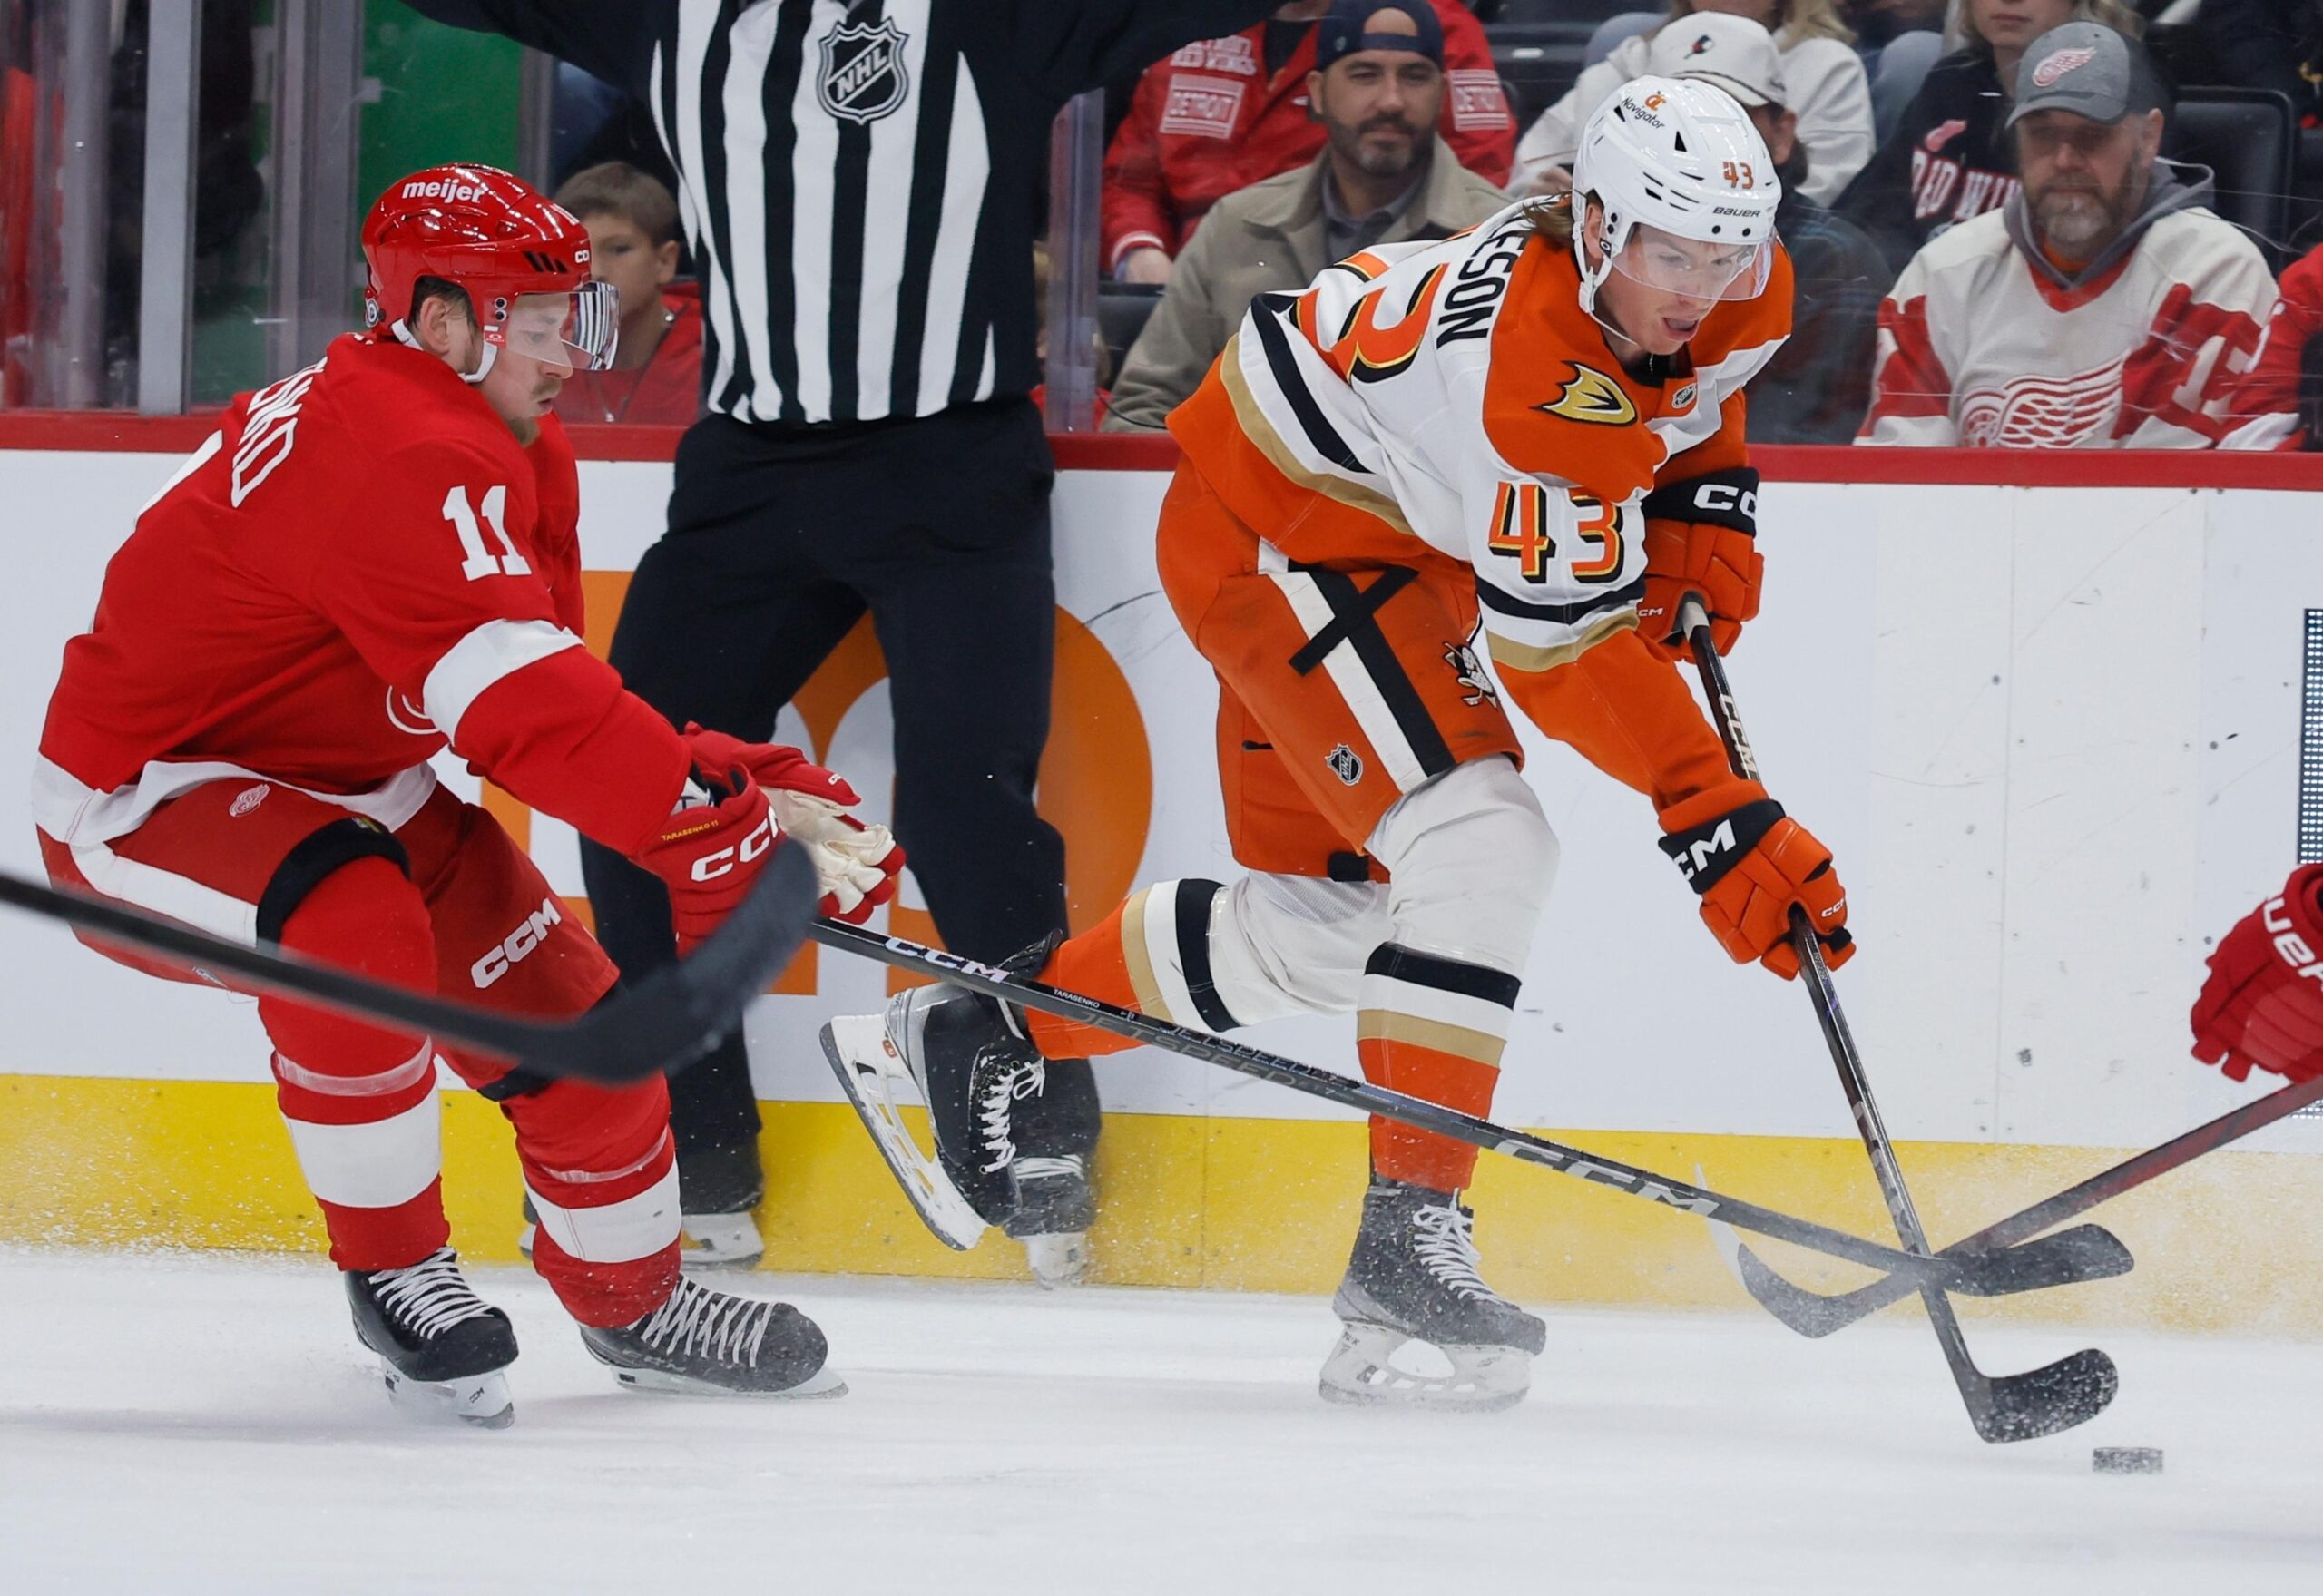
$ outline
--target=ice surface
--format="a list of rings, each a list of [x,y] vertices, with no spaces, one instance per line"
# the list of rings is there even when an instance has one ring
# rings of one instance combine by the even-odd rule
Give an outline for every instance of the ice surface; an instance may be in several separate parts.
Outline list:
[[[703,1592],[1103,1593],[1454,1592],[1491,1581],[1530,1591],[1848,1592],[1851,1596],[2323,1592],[2323,1346],[2126,1335],[2098,1337],[2123,1366],[2123,1394],[2108,1415],[2068,1436],[1999,1449],[1974,1439],[1923,1325],[1896,1314],[1818,1344],[1755,1317],[1556,1311],[1531,1400],[1508,1415],[1468,1419],[1340,1409],[1317,1400],[1313,1381],[1334,1327],[1320,1299],[743,1277],[746,1288],[789,1295],[825,1325],[853,1394],[838,1402],[783,1405],[623,1394],[586,1356],[544,1287],[515,1271],[477,1270],[477,1284],[513,1313],[525,1352],[512,1372],[519,1418],[503,1434],[416,1430],[392,1416],[328,1268],[315,1261],[0,1251],[0,1590],[11,1592]],[[1969,1327],[1987,1370],[2018,1369],[2073,1349],[2068,1335]],[[2165,1476],[2093,1475],[2093,1444],[2167,1446]]]

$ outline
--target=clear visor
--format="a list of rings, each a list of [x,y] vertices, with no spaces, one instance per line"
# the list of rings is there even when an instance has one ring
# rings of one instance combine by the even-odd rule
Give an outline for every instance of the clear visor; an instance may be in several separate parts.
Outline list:
[[[593,281],[568,292],[524,294],[516,299],[500,328],[498,341],[509,350],[544,363],[594,370],[610,369],[615,355],[619,323],[617,292],[611,282]]]
[[[1613,266],[1622,276],[1657,291],[1708,301],[1750,299],[1763,291],[1771,275],[1774,255],[1771,239],[1748,243],[1730,243],[1686,239],[1647,224],[1638,223],[1613,259]]]

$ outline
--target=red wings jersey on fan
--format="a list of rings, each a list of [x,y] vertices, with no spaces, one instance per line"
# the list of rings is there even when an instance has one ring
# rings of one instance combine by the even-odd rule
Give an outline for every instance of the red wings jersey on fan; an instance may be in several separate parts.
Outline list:
[[[2257,355],[2276,286],[2260,252],[2240,231],[2204,211],[2189,209],[2160,216],[2119,264],[2069,289],[2034,271],[2008,229],[2005,211],[1990,211],[1933,240],[1910,262],[1882,306],[1874,399],[1861,437],[1879,445],[2030,447],[2215,447],[2249,417],[2240,413],[2235,392]]]
[[[321,795],[358,797],[349,806],[394,826],[426,796],[426,760],[448,745],[510,790],[619,848],[642,840],[671,809],[687,762],[676,734],[582,648],[577,472],[561,426],[551,416],[525,448],[475,390],[431,354],[383,338],[343,336],[318,364],[234,402],[213,434],[148,507],[109,565],[93,627],[69,643],[42,737],[34,801],[42,828],[64,842],[99,842],[133,828],[159,803],[201,780],[243,770]]]

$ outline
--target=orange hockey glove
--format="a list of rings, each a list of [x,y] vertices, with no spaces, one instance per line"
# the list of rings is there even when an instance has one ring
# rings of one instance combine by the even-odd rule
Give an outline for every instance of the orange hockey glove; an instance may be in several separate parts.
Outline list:
[[[1701,916],[1736,963],[1756,961],[1788,980],[1797,977],[1800,964],[1790,937],[1789,908],[1796,903],[1807,909],[1832,969],[1853,955],[1846,896],[1827,847],[1785,813],[1757,782],[1734,781],[1699,793],[1661,812],[1665,837],[1660,845],[1701,896]]]
[[[1713,641],[1723,656],[1735,647],[1742,624],[1758,614],[1764,563],[1754,543],[1758,473],[1746,468],[1713,473],[1655,489],[1645,500],[1647,569],[1644,592],[1638,608],[1641,634],[1656,651],[1671,660],[1691,660],[1691,644],[1676,634],[1681,603],[1690,592],[1699,598],[1710,615]]]

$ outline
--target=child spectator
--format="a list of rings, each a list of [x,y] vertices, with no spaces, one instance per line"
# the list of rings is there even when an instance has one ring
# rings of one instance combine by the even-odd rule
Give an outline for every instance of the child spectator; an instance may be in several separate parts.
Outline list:
[[[618,289],[621,321],[615,365],[605,371],[575,370],[554,406],[562,417],[571,422],[691,425],[701,412],[701,312],[697,287],[673,283],[681,250],[677,205],[668,188],[648,173],[624,162],[610,162],[578,171],[557,191],[556,201],[579,218],[590,235],[593,275]]]

